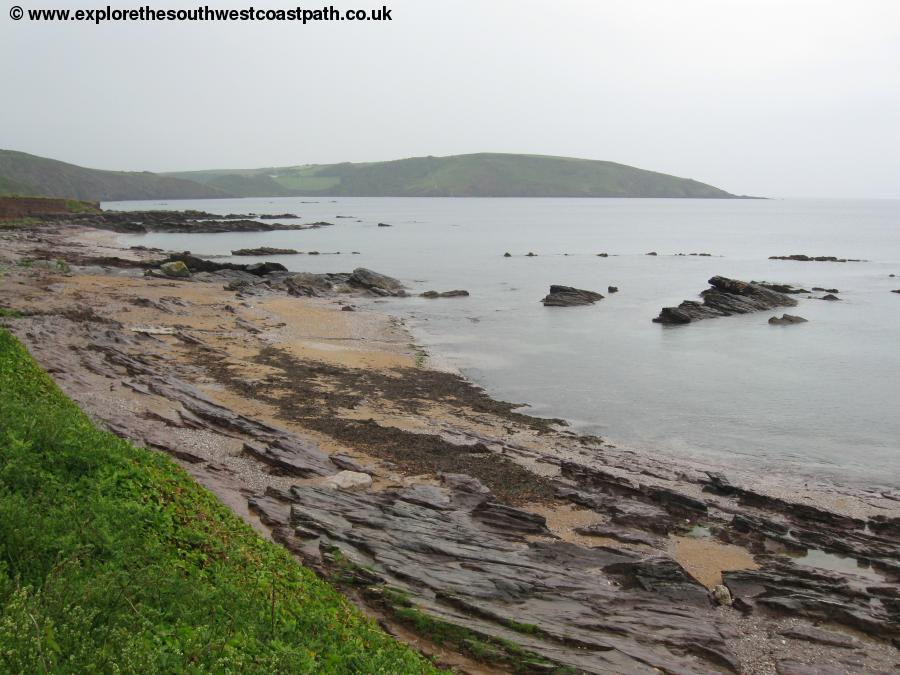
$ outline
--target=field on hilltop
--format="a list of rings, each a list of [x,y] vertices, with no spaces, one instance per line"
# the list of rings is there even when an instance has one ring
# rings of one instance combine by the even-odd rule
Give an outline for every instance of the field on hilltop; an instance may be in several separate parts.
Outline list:
[[[661,197],[684,198],[730,198],[735,196],[718,188],[693,180],[645,170],[612,162],[536,155],[482,153],[441,157],[420,157],[373,163],[347,163],[266,168],[251,170],[214,170],[172,173],[167,175],[197,182],[237,196],[316,196],[471,197]]]

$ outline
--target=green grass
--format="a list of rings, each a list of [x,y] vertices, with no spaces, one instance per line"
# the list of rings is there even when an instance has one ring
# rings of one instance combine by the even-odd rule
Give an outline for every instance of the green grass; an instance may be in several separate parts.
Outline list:
[[[92,203],[79,200],[69,199],[66,202],[66,206],[70,213],[99,213],[102,211],[95,207]]]
[[[21,152],[0,149],[0,195],[25,195],[96,201],[111,201],[129,199],[150,199],[211,198],[229,196],[216,189],[191,181],[145,172],[128,172],[91,169]]]
[[[0,672],[108,672],[149,673],[249,672],[404,673],[435,672],[428,662],[381,631],[333,589],[295,561],[284,549],[261,538],[163,454],[140,449],[97,427],[57,387],[10,334],[0,328]]]
[[[198,182],[241,196],[319,195],[425,197],[457,196],[461,197],[668,197],[726,198],[732,195],[712,186],[693,180],[645,170],[611,162],[549,156],[493,153],[481,153],[443,157],[417,157],[383,162],[331,164],[273,168],[175,173],[169,175]]]

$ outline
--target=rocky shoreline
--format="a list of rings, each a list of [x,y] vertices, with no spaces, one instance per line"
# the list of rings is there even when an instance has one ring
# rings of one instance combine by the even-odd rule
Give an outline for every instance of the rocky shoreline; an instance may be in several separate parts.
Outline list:
[[[579,672],[738,672],[743,673],[894,672],[900,664],[900,495],[889,491],[772,495],[727,476],[623,451],[597,438],[577,436],[556,421],[526,416],[455,374],[428,369],[401,323],[370,311],[340,312],[356,297],[406,294],[400,282],[366,269],[331,275],[295,275],[273,267],[251,270],[174,254],[118,248],[112,237],[85,228],[52,222],[0,232],[0,305],[17,318],[2,319],[65,391],[96,419],[122,436],[169,454],[237,513],[280,542],[379,618],[385,628],[461,672],[551,672],[564,666]],[[183,262],[191,279],[144,274],[162,262]],[[121,222],[103,230],[134,231]]]

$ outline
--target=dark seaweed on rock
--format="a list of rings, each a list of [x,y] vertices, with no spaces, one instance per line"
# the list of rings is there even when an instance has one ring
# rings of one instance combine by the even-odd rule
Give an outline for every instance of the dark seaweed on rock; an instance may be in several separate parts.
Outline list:
[[[686,300],[677,307],[664,307],[654,322],[666,324],[684,324],[705,319],[767,310],[782,306],[792,307],[797,305],[797,301],[789,296],[757,283],[740,281],[719,276],[715,276],[708,281],[711,287],[700,294],[704,302]]]

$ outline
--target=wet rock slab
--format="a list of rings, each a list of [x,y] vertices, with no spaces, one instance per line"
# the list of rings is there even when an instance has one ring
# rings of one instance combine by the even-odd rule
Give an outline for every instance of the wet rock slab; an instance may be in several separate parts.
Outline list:
[[[335,547],[362,572],[361,584],[394,588],[410,594],[416,604],[438,618],[464,625],[478,633],[509,639],[543,658],[587,672],[620,673],[737,671],[737,664],[716,624],[708,592],[672,560],[605,548],[586,548],[549,537],[542,517],[495,502],[489,492],[470,478],[455,476],[444,486],[421,486],[370,493],[355,493],[312,486],[297,486],[251,498],[248,505],[267,522],[277,526],[277,537],[313,565],[326,570],[334,556],[322,554]],[[528,631],[515,631],[510,626],[528,626]]]

